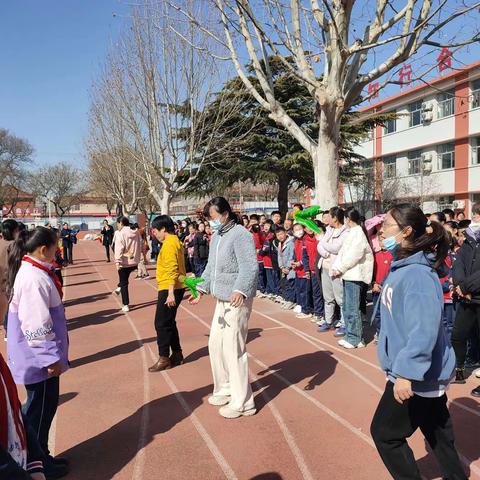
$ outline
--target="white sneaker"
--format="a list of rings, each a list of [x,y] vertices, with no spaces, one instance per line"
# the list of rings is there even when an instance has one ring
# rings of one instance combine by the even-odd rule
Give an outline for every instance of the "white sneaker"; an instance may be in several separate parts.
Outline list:
[[[301,313],[301,307],[300,305],[296,305],[293,309],[294,313]]]
[[[320,325],[324,323],[325,323],[325,321],[323,317],[319,316],[313,315],[312,320],[311,318],[312,323],[317,323],[315,324]]]
[[[349,349],[361,348],[365,348],[365,344],[362,342],[360,342],[355,346],[345,340],[341,340],[337,343],[340,345],[344,348]]]
[[[311,314],[300,313],[296,315],[296,318],[303,319],[308,319],[312,317],[312,314]]]
[[[230,396],[213,395],[208,398],[208,402],[210,405],[217,406],[223,406],[228,404],[230,400]]]
[[[128,305],[124,305],[121,310],[122,310],[122,312],[126,313],[130,311],[130,309]]]
[[[293,302],[285,302],[285,303],[282,307],[283,309],[288,310],[292,309],[295,305]]]
[[[119,287],[115,289],[112,293],[113,294],[119,295],[121,292],[121,288]]]
[[[480,368],[476,369],[473,373],[473,374],[476,378],[480,378]]]
[[[242,416],[250,416],[255,415],[256,411],[256,409],[255,408],[241,412],[236,410],[231,409],[228,405],[221,407],[219,410],[220,415],[228,419],[233,419],[238,418]]]

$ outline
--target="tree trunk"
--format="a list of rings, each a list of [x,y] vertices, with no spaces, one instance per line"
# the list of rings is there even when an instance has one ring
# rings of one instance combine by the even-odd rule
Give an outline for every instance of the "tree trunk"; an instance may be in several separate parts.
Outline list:
[[[283,218],[286,218],[286,215],[289,209],[289,204],[288,197],[290,180],[287,173],[283,173],[278,175],[278,189],[277,198],[278,208],[281,213]]]
[[[339,122],[336,118],[335,112],[335,108],[322,109],[319,124],[319,131],[318,146],[312,151],[312,159],[315,177],[315,197],[313,203],[319,205],[324,209],[328,209],[334,206],[338,205],[338,194],[339,188],[338,181],[339,177],[338,152],[338,146],[340,143],[340,133]]]
[[[160,210],[163,215],[169,215],[170,211],[170,204],[172,200],[172,194],[165,189],[163,189],[161,197],[160,206]]]

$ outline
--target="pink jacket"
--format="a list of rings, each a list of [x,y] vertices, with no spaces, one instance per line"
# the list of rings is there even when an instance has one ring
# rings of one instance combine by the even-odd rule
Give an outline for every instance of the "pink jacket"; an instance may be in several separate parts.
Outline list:
[[[136,267],[140,262],[144,246],[141,235],[138,230],[135,231],[130,229],[130,227],[124,227],[119,231],[116,232],[115,239],[115,262],[122,267]]]
[[[320,256],[318,267],[321,270],[324,258],[331,258],[331,266],[335,261],[337,256],[342,246],[346,236],[348,233],[348,229],[344,224],[340,229],[336,230],[332,227],[327,227],[325,235],[321,238],[318,244],[317,249]]]

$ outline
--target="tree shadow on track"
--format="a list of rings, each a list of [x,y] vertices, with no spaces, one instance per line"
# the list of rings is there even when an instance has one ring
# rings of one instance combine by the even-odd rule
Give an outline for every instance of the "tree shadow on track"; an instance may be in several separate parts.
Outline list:
[[[138,409],[135,413],[114,425],[110,428],[62,453],[71,461],[71,472],[68,476],[68,480],[110,480],[128,464],[137,454],[140,448],[149,445],[158,435],[168,432],[190,415],[182,408],[174,393],[163,397],[152,401]],[[208,385],[189,392],[180,392],[180,394],[188,404],[191,411],[195,411],[203,402],[203,398],[212,392],[212,385]],[[139,433],[142,420],[147,424],[147,431],[142,443],[139,442]],[[144,478],[140,470],[138,478]]]
[[[155,305],[157,304],[157,300],[153,300],[140,304],[135,304],[132,306],[130,306],[130,311],[133,311],[148,307],[149,306]]]
[[[89,295],[82,297],[67,300],[63,303],[65,307],[71,307],[71,306],[83,304],[96,302],[96,301],[105,299],[111,295],[111,293],[107,293],[103,292],[105,293],[101,293]],[[67,284],[67,291],[68,293],[68,288],[69,286]]]
[[[185,358],[185,363],[190,363],[194,361],[198,360],[204,357],[208,356],[209,352],[208,351],[208,345],[207,345],[189,354]],[[261,337],[261,333],[263,332],[263,328],[252,328],[248,330],[247,340],[247,344],[255,340],[256,339]],[[209,338],[209,335],[205,335],[205,337]]]
[[[104,324],[109,322],[123,315],[119,309],[106,309],[87,314],[82,316],[78,316],[74,318],[67,321],[67,327],[69,332],[87,326]]]
[[[78,286],[91,284],[98,283],[102,280],[90,280],[88,281],[77,283],[68,284],[67,287],[73,287]]]
[[[78,276],[91,275],[92,272],[83,272],[81,273],[76,273],[68,274],[65,276],[67,279],[71,277]]]
[[[307,384],[303,388],[304,390],[309,391],[313,390],[316,386],[320,385],[334,374],[337,364],[337,360],[332,356],[332,352],[324,351],[319,351],[302,355],[285,360],[269,367],[269,370],[273,370],[276,373],[269,373],[266,377],[267,369],[258,373],[259,379],[253,384],[254,392],[266,387],[260,395],[256,395],[255,402],[258,411],[265,406],[267,402],[273,400],[284,390],[289,387],[279,376],[281,376],[291,384],[302,388],[299,384],[303,383],[305,379],[309,379]]]
[[[144,339],[140,340],[140,342],[136,340],[112,347],[99,352],[76,359],[70,361],[71,368],[75,368],[99,361],[122,355],[128,354],[141,348],[142,344],[146,343],[150,343],[156,341],[156,337],[152,337]]]
[[[480,443],[478,440],[478,430],[480,426],[480,403],[472,398],[462,397],[454,400],[477,413],[477,416],[472,412],[467,412],[454,404],[450,404],[449,408],[453,419],[453,423],[455,438],[455,444],[457,451],[473,463],[480,457]],[[428,480],[432,480],[441,477],[441,471],[435,456],[427,442],[425,442],[428,454],[417,462],[424,477]],[[472,477],[469,466],[465,468],[466,470],[467,478]]]

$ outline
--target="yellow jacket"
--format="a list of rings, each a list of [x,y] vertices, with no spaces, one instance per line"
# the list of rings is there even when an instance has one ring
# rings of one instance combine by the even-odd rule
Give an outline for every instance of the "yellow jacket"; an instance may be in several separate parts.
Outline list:
[[[173,285],[175,290],[185,288],[182,282],[179,281],[179,276],[185,276],[186,274],[184,252],[183,247],[178,237],[173,234],[168,234],[163,242],[157,261],[156,277],[158,286],[158,290],[167,290],[169,286]]]

